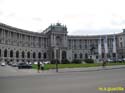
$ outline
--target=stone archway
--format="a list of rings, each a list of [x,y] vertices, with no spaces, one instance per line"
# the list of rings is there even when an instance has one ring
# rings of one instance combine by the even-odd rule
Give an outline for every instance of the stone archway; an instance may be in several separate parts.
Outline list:
[[[1,48],[0,50],[0,58],[1,56]]]
[[[35,60],[36,56],[36,53],[34,51],[33,53],[33,57]]]
[[[4,52],[4,57],[7,57],[7,49],[5,49]]]
[[[85,59],[88,59],[88,54],[86,52],[85,57]]]
[[[11,50],[10,52],[10,56],[12,59],[13,55],[13,50]]]
[[[57,36],[56,39],[56,44],[57,46],[61,46],[62,44],[62,38],[59,36]]]
[[[45,60],[47,57],[47,53],[45,51],[43,54],[43,59]]]
[[[19,58],[19,51],[16,51],[16,58]]]
[[[27,55],[28,60],[30,57],[30,52],[28,50]]]
[[[41,59],[41,52],[38,53],[38,58]]]

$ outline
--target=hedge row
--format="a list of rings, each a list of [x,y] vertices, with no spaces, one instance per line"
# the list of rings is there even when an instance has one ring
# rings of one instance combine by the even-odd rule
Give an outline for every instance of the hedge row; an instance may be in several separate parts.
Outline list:
[[[80,64],[84,61],[86,63],[94,63],[94,60],[93,59],[89,59],[81,60],[75,59],[71,62],[68,60],[67,59],[63,59],[61,62],[63,64],[68,64],[72,63],[76,64]],[[59,60],[53,60],[52,59],[51,64],[56,64],[56,63],[60,64]]]

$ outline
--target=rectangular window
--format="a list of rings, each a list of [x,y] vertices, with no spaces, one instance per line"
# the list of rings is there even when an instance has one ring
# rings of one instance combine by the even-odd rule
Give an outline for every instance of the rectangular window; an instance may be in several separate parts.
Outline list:
[[[123,43],[121,41],[120,43],[120,47],[122,48],[123,47]]]

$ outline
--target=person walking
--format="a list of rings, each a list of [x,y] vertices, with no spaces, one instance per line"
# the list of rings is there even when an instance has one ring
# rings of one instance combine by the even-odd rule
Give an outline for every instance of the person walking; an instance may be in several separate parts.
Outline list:
[[[44,66],[45,66],[43,62],[42,62],[41,66],[41,70],[44,70]]]
[[[103,61],[102,66],[104,69],[106,65],[106,61]]]
[[[39,74],[40,72],[40,62],[38,61],[37,66],[37,70]]]

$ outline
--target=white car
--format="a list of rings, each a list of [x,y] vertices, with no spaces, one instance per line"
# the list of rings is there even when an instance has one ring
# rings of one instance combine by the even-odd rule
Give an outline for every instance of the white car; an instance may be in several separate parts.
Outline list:
[[[46,62],[42,62],[45,64],[50,64],[50,61],[44,61]]]
[[[125,58],[123,58],[123,61],[125,61]]]
[[[38,62],[34,62],[34,64],[38,64]]]
[[[106,60],[109,62],[113,62],[114,61],[110,59]]]
[[[33,63],[36,65],[38,64],[38,62],[37,61]],[[40,62],[41,65],[43,63],[41,62]]]
[[[3,63],[2,61],[1,66],[5,66],[6,65],[4,61]]]

